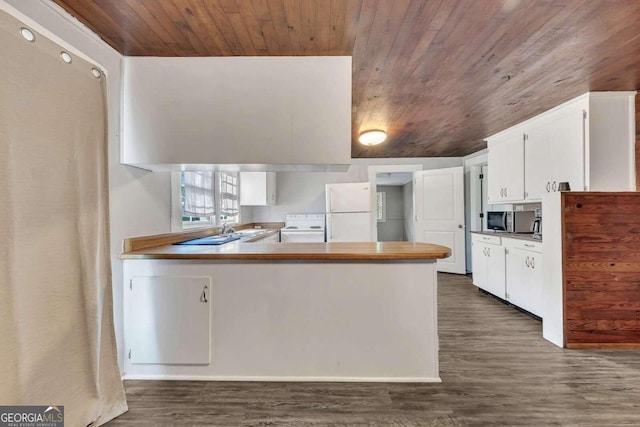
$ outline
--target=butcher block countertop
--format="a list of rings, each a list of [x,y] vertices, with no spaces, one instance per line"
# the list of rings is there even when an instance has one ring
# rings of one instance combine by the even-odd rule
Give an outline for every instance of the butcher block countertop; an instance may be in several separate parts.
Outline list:
[[[425,243],[406,242],[318,243],[261,243],[252,239],[234,241],[221,245],[174,245],[174,243],[219,234],[219,229],[211,229],[132,238],[125,240],[121,259],[199,259],[222,260],[361,260],[434,260],[444,258],[450,255],[450,249],[443,246]],[[269,235],[277,231],[279,227],[269,224],[261,224],[263,230],[267,230]]]
[[[443,246],[424,243],[404,242],[373,242],[351,243],[334,242],[330,243],[260,243],[240,242],[236,241],[221,245],[203,246],[165,245],[127,252],[121,255],[121,259],[168,259],[253,260],[426,260],[432,260],[444,258],[450,255],[450,249]]]

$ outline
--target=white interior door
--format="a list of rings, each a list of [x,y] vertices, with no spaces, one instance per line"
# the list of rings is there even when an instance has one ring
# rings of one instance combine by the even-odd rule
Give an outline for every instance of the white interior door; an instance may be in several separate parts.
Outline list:
[[[450,248],[452,253],[450,257],[438,261],[438,271],[461,274],[466,274],[465,261],[464,206],[464,176],[463,167],[422,171],[414,172],[415,228],[416,241],[442,245]]]

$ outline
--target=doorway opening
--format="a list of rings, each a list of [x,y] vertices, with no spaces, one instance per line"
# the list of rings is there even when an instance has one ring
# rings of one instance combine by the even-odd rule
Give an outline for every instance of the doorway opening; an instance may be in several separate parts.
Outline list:
[[[413,172],[424,170],[422,165],[374,165],[368,167],[369,180],[377,190],[372,192],[372,206],[376,207],[373,212],[372,233],[375,241],[415,241],[413,220],[414,208],[413,181]]]
[[[411,221],[411,206],[413,198],[413,172],[387,172],[387,173],[376,173],[376,215],[377,241],[408,241],[414,237],[409,236],[410,232],[407,228],[407,224]]]

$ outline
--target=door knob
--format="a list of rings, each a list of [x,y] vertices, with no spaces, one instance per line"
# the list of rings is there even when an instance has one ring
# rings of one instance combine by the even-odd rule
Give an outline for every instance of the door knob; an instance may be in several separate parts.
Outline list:
[[[464,228],[463,227],[463,225],[459,224],[458,227],[460,229]]]

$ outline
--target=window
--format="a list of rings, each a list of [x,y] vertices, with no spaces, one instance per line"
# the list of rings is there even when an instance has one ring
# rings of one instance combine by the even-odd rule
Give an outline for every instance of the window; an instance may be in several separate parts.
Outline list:
[[[239,203],[239,177],[237,172],[212,172],[191,171],[172,173],[172,230],[179,230],[194,227],[216,226],[226,223],[239,223],[241,215]]]
[[[219,183],[220,205],[220,214],[219,218],[222,223],[239,223],[239,205],[238,182],[238,172],[218,172]]]
[[[201,226],[214,224],[215,206],[215,178],[213,172],[189,172],[188,174],[180,173],[180,202],[182,222],[183,226]]]
[[[386,192],[376,192],[376,217],[378,222],[386,222]]]

